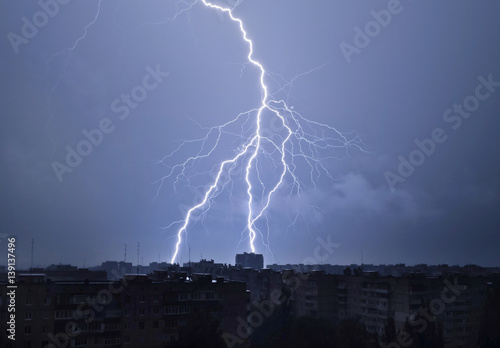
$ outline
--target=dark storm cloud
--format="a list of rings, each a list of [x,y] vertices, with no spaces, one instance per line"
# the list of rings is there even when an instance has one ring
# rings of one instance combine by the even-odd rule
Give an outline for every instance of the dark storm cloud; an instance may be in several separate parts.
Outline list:
[[[319,237],[340,244],[329,261],[340,263],[360,262],[360,249],[369,263],[460,263],[499,264],[500,231],[499,210],[500,91],[495,83],[500,81],[497,4],[444,0],[440,4],[389,0],[350,3],[294,1],[221,1],[217,4],[238,5],[234,13],[243,19],[258,59],[270,74],[265,78],[274,92],[304,117],[361,136],[365,151],[334,152],[339,159],[324,162],[334,180],[323,174],[314,185],[309,179],[307,167],[299,168],[304,191],[290,196],[290,177],[271,205],[267,220],[259,221],[258,251],[265,253],[268,240],[275,259],[268,252],[266,261],[300,262],[313,254]],[[135,246],[140,240],[144,262],[170,259],[176,228],[162,228],[182,218],[189,207],[203,196],[213,163],[203,160],[192,165],[205,174],[192,179],[197,187],[189,187],[183,177],[175,188],[171,179],[159,189],[159,180],[170,171],[160,160],[177,148],[182,140],[203,138],[207,128],[232,120],[237,114],[259,106],[258,70],[245,63],[247,51],[234,22],[198,4],[171,20],[181,7],[174,1],[108,2],[45,0],[38,2],[1,4],[0,85],[2,112],[0,124],[0,232],[17,235],[20,264],[28,267],[31,238],[35,238],[35,265],[62,262],[96,264],[106,259],[123,259],[123,245]],[[244,229],[246,203],[244,188],[228,185],[204,216],[193,222],[180,256],[186,262],[188,244],[193,254],[232,263],[235,252],[249,251]],[[91,151],[59,179],[52,165],[55,161],[67,166],[68,147],[75,151],[82,140],[92,144]],[[227,139],[213,160],[219,160],[235,154],[238,137]],[[200,149],[191,145],[171,159],[179,161],[197,153]],[[398,170],[402,159],[414,167],[405,177]],[[162,81],[147,77],[151,69],[163,71]],[[481,78],[494,81],[480,91],[476,90]],[[402,178],[388,185],[387,171]],[[434,133],[436,129],[443,129],[444,141]],[[269,240],[264,227],[270,226]]]

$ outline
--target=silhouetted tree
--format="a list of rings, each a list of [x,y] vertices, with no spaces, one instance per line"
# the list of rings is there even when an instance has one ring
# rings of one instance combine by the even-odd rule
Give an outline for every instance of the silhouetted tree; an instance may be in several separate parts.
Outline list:
[[[291,297],[291,290],[285,287],[282,287],[281,292],[282,296],[280,298],[281,304],[275,305],[271,315],[264,315],[263,324],[255,328],[251,336],[252,347],[266,347],[269,341],[277,331],[281,330],[281,328],[286,327],[287,323],[291,320],[293,310],[290,299]]]
[[[396,341],[396,332],[395,323],[393,318],[389,318],[386,323],[384,327],[384,334],[382,337],[382,342],[388,344]]]
[[[412,342],[406,347],[413,348],[441,348],[444,346],[443,335],[443,329],[441,323],[434,320],[430,320],[419,312],[415,316],[411,322],[407,319],[404,325],[403,333],[399,332],[396,336],[396,341],[401,334],[408,335],[410,337],[404,340],[407,342]],[[428,303],[424,303],[422,309],[423,310],[429,312],[429,308]]]
[[[338,347],[343,348],[365,348],[370,346],[369,342],[370,340],[369,335],[365,328],[362,324],[355,320],[346,320],[341,322],[338,329],[339,343]]]
[[[275,348],[308,348],[325,347],[348,348],[375,348],[379,347],[376,335],[370,335],[362,324],[355,320],[347,320],[342,322],[338,325],[334,325],[331,321],[324,319],[313,317],[302,317],[297,319],[293,319],[283,328],[275,333],[273,337],[264,345],[258,347]]]
[[[478,343],[480,348],[496,348],[500,347],[500,286],[498,283],[494,288],[489,291],[487,298],[483,306],[480,318],[479,324]]]
[[[275,348],[300,348],[333,347],[337,347],[337,331],[335,326],[328,320],[312,317],[303,317],[290,320],[286,326],[277,332],[275,334],[264,347]]]
[[[182,348],[196,348],[200,347],[207,348],[226,348],[226,344],[222,338],[222,334],[219,320],[211,316],[210,312],[203,310],[197,310],[199,311],[194,311],[189,314],[186,325],[179,328],[179,341],[169,347]]]

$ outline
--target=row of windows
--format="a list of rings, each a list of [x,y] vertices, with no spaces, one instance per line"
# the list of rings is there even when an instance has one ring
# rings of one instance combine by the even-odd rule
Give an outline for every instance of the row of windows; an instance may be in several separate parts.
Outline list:
[[[84,347],[88,345],[90,341],[86,338],[82,337],[76,337],[78,338],[71,339],[70,344],[71,347]],[[119,337],[107,337],[109,338],[104,338],[103,343],[105,345],[117,345],[122,343],[122,339]],[[130,342],[130,338],[128,336],[124,336],[126,337],[123,337],[123,343],[128,343]],[[25,348],[31,348],[33,345],[29,342],[25,342],[24,347]],[[46,340],[42,342],[42,347],[46,347],[50,344]]]
[[[190,311],[188,306],[180,306],[178,310],[176,311],[172,309],[168,309],[173,307],[164,307],[163,309],[163,313],[166,314],[176,314],[189,313],[189,310]],[[156,306],[152,308],[152,314],[155,315],[160,315],[161,311],[159,310],[163,307],[157,306]],[[146,315],[146,311],[145,307],[140,307],[138,310],[138,315],[140,316],[144,316]],[[123,310],[123,315],[127,317],[129,317],[130,316],[130,312],[127,308]]]
[[[79,314],[77,311],[69,310],[56,310],[54,313],[54,320],[65,320],[82,318],[86,318],[83,312]],[[189,306],[170,306],[168,307],[164,307],[164,314],[168,315],[189,313],[190,309]],[[128,310],[126,309],[122,311],[121,309],[114,309],[112,310],[106,310],[105,317],[110,318],[115,318],[120,317],[122,313],[126,316],[130,315]],[[161,307],[157,306],[152,308],[152,313],[159,316]],[[32,320],[32,312],[25,312],[25,320]],[[50,312],[43,312],[43,320],[50,320]],[[146,312],[145,307],[139,307],[139,315],[144,316]]]
[[[82,314],[81,315],[77,315],[76,311],[68,310],[58,310],[54,312],[54,317],[56,320],[67,319],[75,319],[87,317]],[[106,312],[106,317],[119,317],[121,314],[121,310],[111,310]],[[44,311],[42,315],[43,320],[51,320],[51,311]],[[25,320],[33,320],[33,312],[25,312]]]
[[[389,284],[385,283],[364,283],[362,287],[364,289],[384,290],[388,290],[389,288]]]
[[[72,329],[76,332],[79,331],[103,331],[104,325],[103,323],[82,323]],[[111,329],[115,326],[112,325],[116,325],[115,330],[119,330],[120,329],[119,325],[121,324],[106,324],[107,331],[108,330],[113,330]],[[31,326],[28,325],[24,327],[24,333],[28,335],[31,334]],[[42,333],[46,333],[49,331],[49,327],[44,325],[43,327],[42,325]]]
[[[33,305],[34,301],[32,296],[27,296],[25,301],[26,305]],[[46,296],[44,299],[43,304],[46,305],[50,305],[51,303],[51,298],[50,296]]]
[[[32,327],[29,325],[28,325],[24,327],[24,332],[26,335],[30,335],[32,332]],[[42,333],[48,333],[50,330],[49,326],[44,325],[43,327],[42,325]]]
[[[105,331],[117,331],[121,330],[121,326],[120,323],[105,323]]]
[[[72,339],[71,346],[72,347],[85,347],[88,343],[88,339],[85,337],[77,337],[74,339]]]
[[[222,300],[223,298],[223,294],[219,293],[217,294],[212,292],[208,292],[206,293],[190,293],[192,294],[186,293],[180,293],[179,296],[179,300],[181,301],[190,300],[188,299],[195,300],[217,300],[215,299]]]
[[[364,308],[363,306],[362,311],[362,313],[374,315],[387,316],[387,311],[380,310],[368,308]]]
[[[70,310],[56,310],[55,313],[55,318],[56,320],[63,319],[70,319],[74,317],[74,311]]]
[[[71,303],[74,304],[80,304],[87,303],[91,304],[95,303],[100,304],[106,304],[109,300],[108,296],[104,294],[99,294],[101,295],[88,296],[90,295],[73,295]]]
[[[90,322],[88,323],[84,323],[78,324],[78,326],[77,330],[81,332],[97,331],[100,332],[104,331],[105,324],[103,323],[94,322]]]
[[[193,293],[192,292],[191,297],[189,293],[180,293],[178,297],[179,300],[187,300],[191,299],[196,300],[204,299],[209,300],[219,299],[223,299],[223,294],[216,294],[212,292],[209,292],[205,293]],[[161,301],[162,297],[160,295],[156,294],[153,298],[153,302],[157,302]],[[144,295],[140,295],[138,299],[139,302],[142,303],[146,302],[146,296]],[[125,298],[125,303],[130,303],[131,301],[131,297],[132,296],[128,295]]]
[[[109,338],[105,338],[104,341],[104,345],[114,345],[119,344],[121,343],[121,339],[118,337],[111,337]]]
[[[139,294],[138,301],[141,303],[146,302],[146,296],[143,294],[141,294],[140,296]],[[153,297],[153,301],[155,302],[159,302],[161,300],[161,296],[159,294],[155,294]],[[130,303],[131,301],[131,295],[126,295],[125,298],[125,303]]]
[[[83,294],[75,295],[69,298],[63,298],[58,295],[56,299],[56,303],[59,304],[67,303],[74,304],[91,303],[102,304],[106,304],[109,299],[105,294],[91,296]],[[223,294],[216,294],[212,292],[206,293],[194,293],[190,295],[189,293],[180,293],[178,298],[181,300],[187,300],[191,299],[196,300],[207,299],[205,300],[223,299]],[[156,293],[153,297],[153,302],[159,302],[162,300],[162,296]],[[26,299],[26,305],[34,305],[33,297],[29,296]],[[46,296],[44,299],[44,305],[50,305],[52,301],[50,296]],[[138,302],[142,303],[146,302],[146,295],[142,294],[138,298]],[[131,303],[132,298],[131,295],[125,295],[125,303]]]
[[[109,300],[106,294],[101,294],[100,296],[94,295],[93,296],[86,294],[82,294],[78,295],[75,295],[69,298],[67,297],[61,297],[59,294],[56,298],[56,303],[59,304],[67,303],[74,304],[91,303],[104,304]],[[27,296],[25,301],[26,305],[34,305],[34,300],[32,296]],[[52,301],[50,296],[45,296],[43,303],[45,305],[51,305]],[[153,298],[153,302],[160,302],[162,297],[158,294],[155,294]],[[143,294],[138,297],[139,302],[146,302],[146,296]],[[131,303],[131,297],[132,296],[128,295],[124,298],[126,303]]]
[[[105,317],[110,318],[116,317],[120,317],[122,313],[122,310],[118,309],[110,309],[105,311]]]
[[[55,299],[57,304],[63,304],[68,303],[73,304],[92,303],[105,304],[109,300],[105,294],[101,294],[100,296],[79,295],[75,295],[71,297],[65,297],[58,294]],[[35,301],[32,296],[27,296],[25,302],[26,305],[33,305]],[[43,301],[43,305],[49,305],[53,302],[51,296],[46,296]]]
[[[376,301],[361,299],[359,302],[362,304],[383,307],[387,307],[387,302],[385,301]]]
[[[363,296],[366,297],[384,298],[389,298],[389,294],[388,293],[384,293],[372,292],[363,291]]]
[[[179,314],[188,313],[190,312],[190,308],[187,306],[168,306],[170,307],[166,307],[164,311],[164,314],[169,315]]]

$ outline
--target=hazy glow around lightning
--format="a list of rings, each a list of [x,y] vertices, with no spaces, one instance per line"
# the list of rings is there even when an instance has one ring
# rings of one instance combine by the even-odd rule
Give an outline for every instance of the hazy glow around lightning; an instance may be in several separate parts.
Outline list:
[[[251,168],[254,161],[260,148],[260,144],[261,138],[259,134],[260,128],[260,120],[262,111],[266,106],[268,95],[267,87],[264,82],[265,71],[262,65],[252,58],[253,50],[252,40],[248,39],[247,34],[243,26],[243,22],[239,19],[234,17],[231,10],[202,0],[202,2],[205,6],[219,10],[228,13],[231,20],[237,22],[243,35],[243,39],[249,44],[249,50],[248,59],[251,63],[259,68],[261,73],[260,78],[260,82],[262,90],[262,104],[258,110],[257,115],[257,129],[255,137],[232,159],[222,162],[214,183],[206,193],[204,199],[198,204],[194,206],[188,211],[183,225],[179,230],[177,234],[177,242],[175,246],[175,250],[170,263],[174,263],[177,256],[182,239],[182,235],[186,230],[193,212],[205,205],[211,194],[218,186],[221,174],[224,169],[225,164],[229,163],[233,163],[238,160],[241,156],[249,151],[251,145],[255,143],[253,151],[246,168],[246,174],[245,179],[248,186],[247,192],[249,197],[248,204],[248,223],[247,227],[249,231],[250,247],[252,252],[255,252],[254,242],[256,235],[253,225],[255,221],[252,217],[253,216],[252,207],[253,198],[252,193],[252,185],[249,177]]]
[[[158,193],[165,181],[177,173],[175,184],[182,177],[188,177],[188,171],[196,160],[209,157],[217,147],[226,128],[246,116],[240,136],[244,141],[243,145],[238,147],[235,156],[219,163],[213,181],[203,195],[200,202],[191,206],[183,219],[172,223],[165,228],[181,223],[176,235],[177,240],[171,263],[176,261],[183,238],[186,233],[194,212],[203,208],[227,186],[222,180],[223,173],[237,166],[243,166],[247,199],[246,228],[251,252],[256,252],[255,241],[258,232],[262,237],[263,244],[267,247],[262,234],[255,225],[266,213],[274,194],[283,183],[288,174],[292,181],[292,192],[301,193],[301,183],[295,172],[299,158],[308,164],[310,180],[315,186],[315,180],[322,174],[333,178],[321,161],[334,157],[320,155],[320,153],[338,148],[348,148],[353,147],[362,151],[360,139],[355,135],[350,139],[331,126],[306,119],[283,101],[269,100],[268,87],[265,82],[266,72],[262,64],[253,58],[253,42],[248,36],[241,19],[234,17],[232,10],[204,0],[200,0],[201,4],[208,8],[224,13],[239,26],[242,38],[248,45],[248,62],[260,70],[261,104],[254,109],[240,114],[234,119],[222,125],[210,128],[205,137],[183,142],[171,153],[158,162],[163,164],[185,145],[195,143],[200,143],[200,150],[194,155],[187,158],[184,162],[166,166],[170,168],[168,174],[159,180],[160,185]],[[269,186],[262,182],[257,162],[260,156],[268,158],[275,166],[274,170],[278,171],[277,180]],[[268,111],[279,120],[283,134],[278,135],[279,141],[274,140],[274,135],[268,136],[262,133],[262,119],[264,111]],[[253,111],[255,115],[255,130],[247,135],[243,128],[246,124]],[[208,138],[212,133],[217,134],[216,142],[207,152],[203,153]],[[256,204],[255,188],[257,184],[262,190],[260,207]],[[279,90],[292,84],[296,78],[319,68],[319,67],[297,76]],[[272,153],[278,153],[279,160],[272,158]],[[267,239],[269,243],[269,229]],[[270,153],[267,148],[273,149]]]

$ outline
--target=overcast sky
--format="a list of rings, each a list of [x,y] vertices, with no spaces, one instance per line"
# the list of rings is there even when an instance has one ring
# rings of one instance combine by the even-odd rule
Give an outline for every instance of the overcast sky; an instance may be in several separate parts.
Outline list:
[[[299,137],[287,145],[286,158],[295,171],[295,185],[289,172],[273,195],[266,215],[254,224],[261,233],[255,241],[256,251],[265,255],[265,263],[299,263],[323,256],[321,262],[341,264],[364,263],[432,263],[500,265],[500,138],[498,134],[500,123],[500,4],[494,1],[480,2],[448,0],[437,2],[397,1],[221,0],[216,4],[234,8],[253,43],[254,58],[264,66],[271,99],[285,101],[297,119],[301,114],[303,131],[319,137],[333,137],[334,132],[322,125],[330,125],[353,141],[350,146],[313,152],[322,162],[309,162],[300,154]],[[243,113],[260,107],[259,70],[247,62],[248,48],[235,21],[200,3],[163,1],[44,0],[27,2],[4,1],[0,6],[0,92],[2,115],[0,129],[0,233],[2,253],[6,255],[6,235],[15,235],[18,266],[29,267],[32,237],[35,241],[34,266],[61,263],[96,265],[106,260],[124,260],[124,244],[128,245],[127,261],[137,263],[137,245],[140,241],[140,262],[170,261],[176,241],[175,236],[189,208],[199,203],[211,184],[221,162],[235,157],[255,131],[256,112],[250,112],[225,128],[218,147],[208,155],[218,136],[210,127],[225,124]],[[246,226],[248,201],[244,179],[249,156],[245,156],[224,177],[213,200],[193,214],[176,261],[188,262],[190,246],[192,260],[203,258],[234,264],[234,254],[250,250]],[[259,153],[258,172],[250,173],[250,180],[262,179],[264,186],[254,184],[254,206],[260,206],[281,172],[278,153],[267,147]],[[269,111],[262,119],[264,135],[276,140],[283,139],[284,128]],[[187,163],[185,176],[174,166],[198,154],[204,157]],[[189,142],[167,158],[185,140],[203,139],[208,133],[205,143]]]

